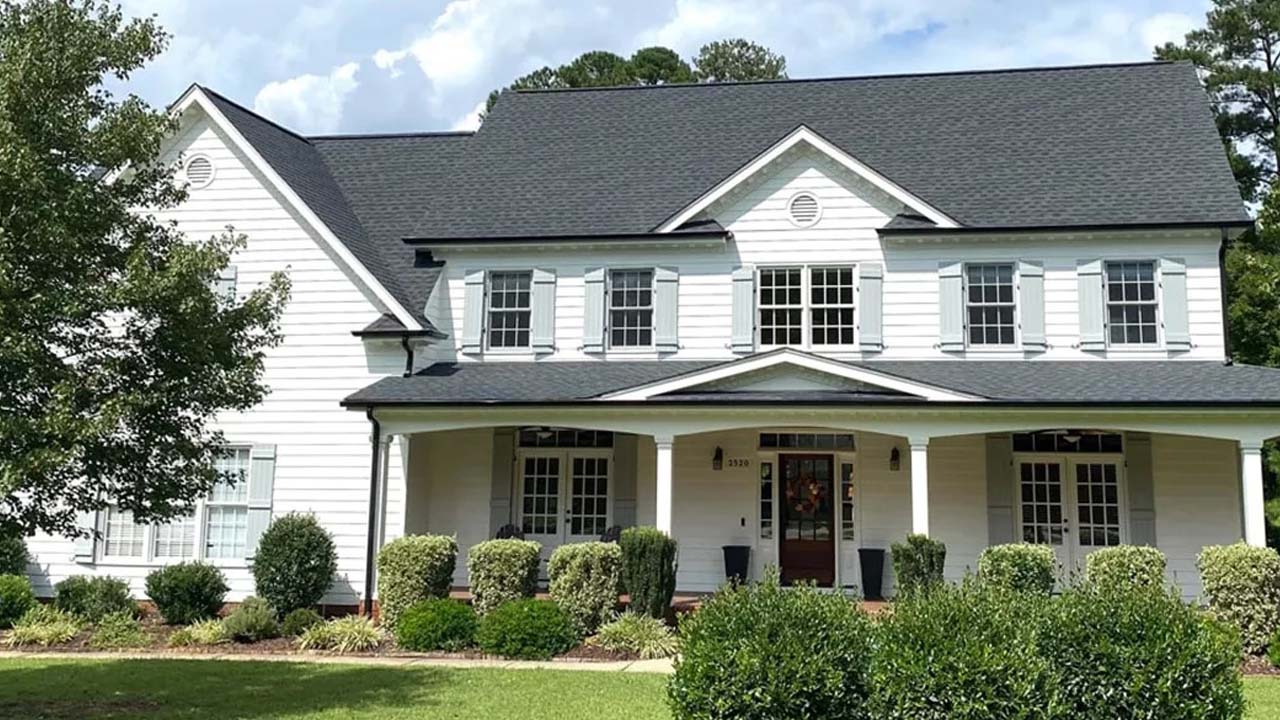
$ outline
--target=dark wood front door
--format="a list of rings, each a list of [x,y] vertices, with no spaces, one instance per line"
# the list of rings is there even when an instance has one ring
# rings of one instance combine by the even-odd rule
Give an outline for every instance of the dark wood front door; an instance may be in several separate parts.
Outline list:
[[[831,455],[780,455],[779,462],[781,473],[781,573],[783,582],[789,584],[799,581],[812,581],[821,586],[831,586],[834,582],[835,567],[834,554],[834,464]]]

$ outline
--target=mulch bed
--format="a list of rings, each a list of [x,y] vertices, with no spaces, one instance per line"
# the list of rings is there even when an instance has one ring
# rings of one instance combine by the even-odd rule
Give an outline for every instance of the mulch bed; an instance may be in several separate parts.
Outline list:
[[[1250,656],[1241,664],[1241,670],[1243,674],[1253,676],[1280,676],[1280,669],[1270,663],[1266,657],[1256,656]]]

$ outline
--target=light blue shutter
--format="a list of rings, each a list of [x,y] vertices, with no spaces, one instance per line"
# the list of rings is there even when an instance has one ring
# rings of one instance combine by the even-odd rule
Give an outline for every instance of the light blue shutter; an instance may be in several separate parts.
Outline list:
[[[588,268],[584,274],[583,351],[589,353],[599,353],[604,351],[605,305],[605,270],[601,268]]]
[[[986,452],[986,475],[988,530],[988,545],[995,545],[1013,542],[1015,538],[1015,499],[1014,486],[1011,481],[1012,465],[1012,440],[1009,434],[987,436],[985,440]]]
[[[674,268],[664,268],[660,267],[655,269],[654,320],[654,329],[655,347],[658,352],[675,352],[678,348],[678,270]]]
[[[962,277],[963,264],[959,262],[944,262],[939,264],[939,348],[944,351],[960,351],[965,348],[964,331],[964,303]]]
[[[484,270],[471,270],[466,273],[463,303],[463,324],[461,340],[461,352],[472,354],[481,353],[484,325],[485,285],[486,279]]]
[[[1025,351],[1044,351],[1047,347],[1045,332],[1044,270],[1040,262],[1020,261],[1018,265],[1022,345]]]
[[[883,266],[879,263],[864,263],[859,266],[860,283],[859,314],[859,339],[860,349],[865,352],[879,352],[883,350],[882,325]]]
[[[755,348],[754,336],[756,311],[755,305],[754,266],[743,266],[735,269],[732,274],[732,300],[731,345],[732,351],[738,353],[752,353]]]
[[[78,563],[94,563],[97,536],[96,531],[98,523],[98,513],[94,511],[81,511],[76,514],[76,527],[81,533],[74,539],[74,560]]]
[[[1168,350],[1189,350],[1191,346],[1189,328],[1186,271],[1185,263],[1182,259],[1172,258],[1162,258],[1159,262],[1162,293],[1162,307],[1165,343]]]
[[[1125,448],[1125,483],[1128,489],[1129,513],[1129,533],[1128,544],[1139,545],[1156,546],[1156,532],[1152,451],[1150,435],[1143,433],[1127,433],[1124,438]]]
[[[1078,278],[1080,343],[1081,350],[1104,350],[1106,346],[1104,315],[1104,299],[1102,277],[1103,261],[1096,260],[1079,261],[1077,271]]]
[[[549,353],[555,350],[555,311],[556,275],[554,270],[534,269],[532,273],[532,296],[531,300],[532,348],[535,353]]]
[[[252,558],[255,554],[259,538],[271,522],[274,477],[276,462],[276,446],[268,444],[256,444],[251,448],[249,476],[247,525],[246,557]]]

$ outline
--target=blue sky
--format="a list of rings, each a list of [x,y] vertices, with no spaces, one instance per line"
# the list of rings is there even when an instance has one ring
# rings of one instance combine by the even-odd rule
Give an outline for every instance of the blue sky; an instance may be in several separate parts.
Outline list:
[[[1148,60],[1152,47],[1202,24],[1209,1],[963,0],[651,0],[624,2],[581,0],[456,0],[452,2],[393,0],[282,2],[275,0],[123,0],[128,13],[156,16],[174,36],[167,54],[131,79],[126,87],[158,106],[175,99],[190,82],[203,83],[287,126],[309,133],[445,130],[475,126],[475,113],[490,90],[540,66],[560,64],[587,50],[606,49],[625,55],[647,45],[665,45],[690,58],[704,42],[734,36],[748,37],[786,55],[791,78]]]

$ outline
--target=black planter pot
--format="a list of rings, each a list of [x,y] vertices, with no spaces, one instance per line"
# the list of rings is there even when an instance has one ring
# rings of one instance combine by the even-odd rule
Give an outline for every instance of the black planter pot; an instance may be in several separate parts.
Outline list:
[[[749,568],[750,546],[738,545],[723,546],[724,560],[726,578],[741,583],[746,583]]]
[[[878,548],[859,548],[858,552],[861,572],[863,595],[866,600],[882,600],[882,581],[884,568],[885,550]]]

